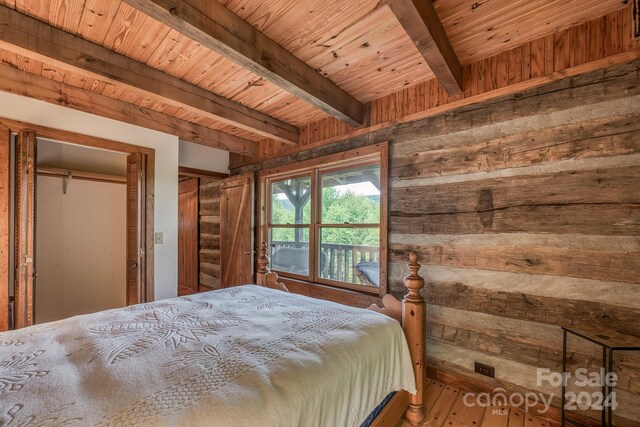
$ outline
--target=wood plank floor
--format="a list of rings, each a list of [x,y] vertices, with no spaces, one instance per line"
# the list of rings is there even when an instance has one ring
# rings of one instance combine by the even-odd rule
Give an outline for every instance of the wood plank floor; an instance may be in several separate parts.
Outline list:
[[[426,427],[558,427],[559,425],[525,413],[517,408],[502,407],[498,408],[476,406],[468,407],[464,402],[464,397],[467,393],[456,388],[428,379],[424,399],[427,410],[427,417],[421,426]],[[411,427],[407,421],[400,422],[397,427]]]

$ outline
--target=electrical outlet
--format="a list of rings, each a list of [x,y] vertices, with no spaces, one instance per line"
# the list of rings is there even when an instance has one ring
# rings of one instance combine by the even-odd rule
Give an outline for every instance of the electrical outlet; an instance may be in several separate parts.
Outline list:
[[[478,362],[474,362],[474,370],[475,372],[480,374],[491,378],[495,378],[495,368],[492,366],[486,365]]]
[[[164,232],[155,232],[154,235],[154,243],[157,244],[164,244]]]

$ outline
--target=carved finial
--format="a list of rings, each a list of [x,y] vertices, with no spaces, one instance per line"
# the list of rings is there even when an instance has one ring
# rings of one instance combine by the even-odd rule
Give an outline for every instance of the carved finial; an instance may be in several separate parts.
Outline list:
[[[423,278],[418,273],[421,266],[417,261],[419,257],[415,251],[410,251],[408,267],[410,274],[404,278],[404,284],[409,292],[405,298],[410,301],[419,302],[424,300],[419,291],[423,288],[425,283]]]
[[[267,243],[263,241],[261,244],[260,253],[258,259],[258,273],[266,273],[269,271],[268,267],[270,260],[267,254]]]
[[[415,265],[416,266],[419,268],[421,266],[417,263],[418,259],[418,256],[416,252],[414,251],[410,251],[409,258],[409,264],[410,268]],[[413,271],[413,269],[410,270]]]

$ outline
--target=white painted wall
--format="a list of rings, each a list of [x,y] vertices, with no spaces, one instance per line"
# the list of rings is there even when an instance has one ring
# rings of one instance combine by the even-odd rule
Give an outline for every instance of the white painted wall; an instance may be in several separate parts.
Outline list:
[[[200,169],[210,171],[225,173],[229,173],[229,152],[181,140],[179,144],[179,165],[185,167]]]
[[[178,161],[178,138],[173,136],[75,110],[12,94],[0,92],[0,118],[6,118],[109,139],[155,149],[155,207],[154,222],[155,230],[165,232],[164,245],[155,245],[155,299],[161,299],[177,296],[177,259]]]
[[[39,166],[85,171],[113,175],[126,176],[127,167],[126,163],[127,153],[116,152],[90,147],[52,141],[42,138],[38,138],[37,156]]]
[[[37,187],[37,213],[36,258],[38,275],[35,294],[36,322],[41,323],[108,309],[126,306],[126,186],[121,184],[74,180],[69,181],[67,194],[63,194],[62,178],[38,176]]]

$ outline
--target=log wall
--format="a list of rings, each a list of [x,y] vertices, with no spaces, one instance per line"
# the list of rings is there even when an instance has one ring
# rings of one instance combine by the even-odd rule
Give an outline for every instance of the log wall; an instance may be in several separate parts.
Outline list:
[[[199,282],[202,290],[218,289],[221,287],[220,280],[220,191],[219,187],[220,179],[216,178],[210,178],[200,177],[199,200],[200,230],[200,265]]]
[[[517,386],[559,395],[558,390],[536,384],[536,368],[561,369],[561,325],[590,328],[594,326],[640,336],[640,106],[640,61],[631,64],[567,80],[516,96],[430,120],[407,128],[393,138],[390,172],[390,285],[395,292],[402,293],[401,280],[405,271],[404,262],[410,249],[415,249],[423,256],[423,274],[427,281],[425,296],[429,304],[427,344],[431,364],[472,376],[474,360],[496,366],[496,377]],[[640,412],[634,402],[640,401],[640,356],[617,359],[619,414],[618,424],[640,425]],[[597,366],[602,362],[597,348],[572,339],[570,347],[573,366]]]
[[[400,296],[408,251],[415,248],[421,256],[422,274],[427,280],[424,296],[428,302],[427,352],[430,364],[481,381],[487,379],[472,373],[474,360],[495,366],[497,380],[518,390],[560,391],[536,384],[536,368],[559,369],[561,361],[561,325],[603,328],[640,336],[640,60],[553,82],[545,86],[359,136],[328,146],[323,146],[262,162],[254,167],[267,168],[383,141],[390,141],[390,226],[389,283],[391,291]],[[625,356],[617,360],[619,409],[618,425],[640,425],[640,357]],[[600,363],[598,350],[573,340],[570,347],[573,363],[592,367]]]

